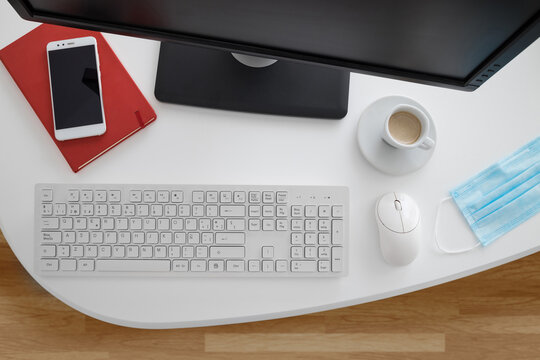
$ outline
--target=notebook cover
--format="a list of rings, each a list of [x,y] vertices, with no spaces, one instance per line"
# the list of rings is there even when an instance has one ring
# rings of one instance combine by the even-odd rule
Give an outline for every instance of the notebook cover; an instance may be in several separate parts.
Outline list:
[[[74,172],[78,171],[156,119],[156,114],[102,35],[97,32],[46,24],[44,23],[4,48],[0,52],[0,59],[5,66]],[[46,46],[48,42],[87,36],[96,37],[100,64],[103,102],[107,130],[103,135],[93,137],[63,141],[57,141],[54,136],[54,128],[47,61]]]

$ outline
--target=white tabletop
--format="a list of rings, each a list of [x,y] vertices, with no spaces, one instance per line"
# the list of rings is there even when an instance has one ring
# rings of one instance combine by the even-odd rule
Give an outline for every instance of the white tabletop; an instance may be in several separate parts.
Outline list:
[[[158,42],[106,34],[106,38],[158,114],[157,121],[78,173],[73,173],[4,67],[0,65],[0,173],[0,226],[9,244],[22,264],[45,289],[75,309],[99,319],[121,325],[149,328],[188,327],[266,319],[295,315],[367,302],[416,290],[472,274],[538,251],[540,247],[540,214],[486,247],[459,255],[445,255],[436,250],[433,236],[435,212],[438,202],[456,185],[540,135],[540,43],[539,39],[474,93],[469,93],[355,74],[351,76],[349,114],[341,121],[284,117],[231,112],[159,103],[153,93],[159,46]],[[350,189],[351,217],[349,275],[341,278],[316,279],[184,278],[44,278],[33,273],[33,186],[39,182],[102,183],[347,185]],[[356,142],[356,127],[360,114],[373,101],[388,95],[402,95],[415,99],[429,111],[437,126],[438,144],[432,159],[424,168],[410,175],[393,177],[378,172],[362,157]],[[380,255],[374,209],[376,198],[387,191],[403,191],[415,198],[422,212],[423,237],[420,255],[410,266],[400,268],[387,265]],[[474,243],[472,235],[452,204],[444,205],[441,220],[441,240],[449,247],[459,247]],[[0,47],[4,47],[38,25],[21,20],[7,2],[0,2]]]

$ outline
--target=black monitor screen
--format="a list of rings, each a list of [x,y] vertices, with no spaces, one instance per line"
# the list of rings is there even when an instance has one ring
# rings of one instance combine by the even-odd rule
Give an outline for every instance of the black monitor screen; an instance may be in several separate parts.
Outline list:
[[[36,12],[82,19],[94,22],[118,24],[191,36],[290,52],[344,61],[355,64],[371,65],[459,80],[467,78],[479,65],[540,11],[540,0],[378,0],[374,1],[344,0],[147,0],[29,0]]]

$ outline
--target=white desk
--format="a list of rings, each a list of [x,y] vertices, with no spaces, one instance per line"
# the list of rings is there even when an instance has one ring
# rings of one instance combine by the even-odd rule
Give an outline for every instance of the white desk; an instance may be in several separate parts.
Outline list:
[[[432,233],[437,202],[453,187],[540,134],[540,39],[474,93],[461,92],[354,74],[351,78],[349,114],[341,121],[279,117],[229,112],[159,103],[152,95],[159,47],[157,42],[106,34],[108,41],[159,115],[156,122],[77,174],[71,171],[4,67],[0,65],[0,172],[0,227],[18,259],[42,286],[65,303],[86,314],[111,323],[144,328],[167,328],[212,325],[283,317],[363,303],[420,289],[462,277],[517,259],[540,250],[540,215],[536,216],[486,248],[459,255],[443,255],[435,249]],[[350,266],[348,277],[334,279],[215,279],[211,278],[81,279],[41,278],[32,272],[33,185],[38,182],[224,184],[309,184],[349,186],[351,195]],[[389,94],[405,95],[418,101],[430,111],[438,130],[438,146],[431,161],[417,173],[401,177],[390,177],[377,172],[362,157],[356,143],[357,119],[369,103]],[[400,268],[389,267],[380,256],[373,204],[381,193],[395,190],[407,192],[416,199],[422,212],[424,236],[420,255],[411,266]],[[0,2],[0,48],[37,26],[19,18],[6,2]],[[442,220],[443,241],[459,246],[471,241],[471,236],[460,217],[448,206]]]

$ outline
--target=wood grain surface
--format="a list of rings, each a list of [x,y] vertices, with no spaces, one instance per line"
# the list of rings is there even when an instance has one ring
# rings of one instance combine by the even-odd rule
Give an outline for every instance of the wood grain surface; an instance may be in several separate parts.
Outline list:
[[[424,290],[371,303],[298,317],[242,324],[202,328],[167,330],[146,330],[125,328],[105,323],[76,312],[47,293],[30,277],[19,263],[0,232],[0,359],[52,359],[56,360],[89,359],[355,359],[483,359],[540,359],[540,253],[536,254],[479,274]]]

